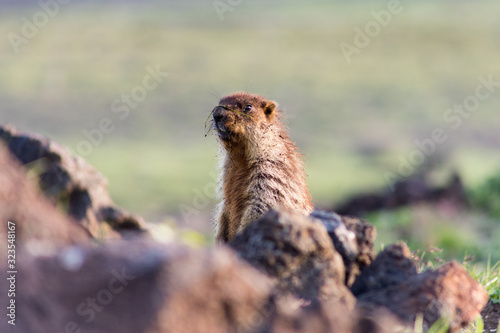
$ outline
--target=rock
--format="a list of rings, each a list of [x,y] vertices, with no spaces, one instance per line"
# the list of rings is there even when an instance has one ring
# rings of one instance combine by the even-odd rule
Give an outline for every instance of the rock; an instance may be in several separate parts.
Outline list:
[[[372,225],[365,221],[360,219],[342,216],[332,212],[318,211],[314,211],[310,216],[320,220],[326,228],[336,250],[341,254],[346,270],[345,284],[348,286],[352,285],[356,277],[364,267],[368,266],[372,261],[375,255],[373,249],[376,236],[376,229]]]
[[[52,256],[24,257],[20,263],[17,283],[16,304],[16,332],[85,332],[89,333],[106,332],[139,333],[173,332],[177,333],[214,332],[256,332],[266,324],[269,313],[265,312],[272,286],[269,279],[241,260],[231,251],[225,248],[210,250],[194,250],[178,245],[163,246],[142,242],[118,242],[97,248],[89,247],[69,247]],[[7,332],[11,326],[4,319],[0,323],[0,331]],[[0,288],[7,291],[7,279],[0,279]]]
[[[367,312],[357,308],[352,317],[353,325],[352,333],[392,333],[413,332],[412,326],[405,323],[400,320],[388,310],[382,307],[380,307]]]
[[[260,219],[253,222],[242,232],[235,237],[229,244],[241,257],[260,270],[277,280],[279,290],[284,293],[290,292],[297,297],[311,300],[316,298],[327,299],[340,299],[350,306],[354,304],[354,298],[344,284],[345,270],[342,259],[334,248],[325,228],[319,221],[300,215],[283,211],[272,210]]]
[[[15,239],[14,244],[20,255],[19,250],[26,248],[33,250],[47,250],[67,245],[84,244],[88,243],[91,238],[87,231],[77,223],[69,220],[55,208],[40,194],[38,189],[28,180],[20,165],[2,145],[0,145],[0,226],[0,245],[1,249],[7,249],[7,229],[9,221],[15,223]],[[0,251],[0,263],[6,263],[6,251]]]
[[[72,156],[68,149],[57,143],[35,134],[23,134],[10,127],[0,125],[0,138],[8,147],[10,151],[27,169],[31,171],[32,177],[40,186],[45,195],[55,204],[61,203],[67,206],[67,214],[85,227],[94,238],[102,238],[101,222],[109,223],[110,237],[115,237],[133,231],[143,232],[146,228],[143,220],[139,216],[133,215],[115,206],[107,191],[107,180],[96,170],[80,157]]]
[[[454,261],[442,266],[435,270],[429,270],[414,276],[401,283],[361,294],[358,298],[358,308],[367,313],[382,306],[388,309],[401,320],[409,325],[413,324],[418,313],[423,314],[424,325],[428,328],[440,318],[444,318],[449,322],[451,331],[456,331],[475,319],[487,302],[488,297],[484,289],[479,283],[472,279],[465,269],[458,263]]]
[[[374,312],[366,315],[361,312],[349,310],[345,305],[337,301],[333,301],[313,300],[308,306],[296,306],[296,301],[290,297],[279,298],[270,308],[272,314],[268,329],[264,332],[310,333],[308,332],[321,333],[399,333],[408,331],[407,326],[388,311],[382,308],[378,309]]]
[[[333,208],[340,214],[359,216],[363,216],[370,212],[379,211],[384,209],[389,210],[424,202],[434,204],[445,203],[459,209],[466,208],[470,206],[467,194],[460,175],[456,173],[452,174],[448,183],[442,187],[435,187],[429,180],[432,169],[424,169],[417,172],[412,176],[408,178],[396,181],[391,187],[378,192],[365,193],[359,194],[348,199],[343,203]]]
[[[353,323],[351,319],[351,312],[345,305],[339,302],[325,302],[318,300],[313,300],[310,305],[303,307],[294,306],[294,301],[285,297],[277,301],[273,308],[272,315],[267,332],[272,333],[306,333],[310,332],[319,333],[343,333],[352,332]]]
[[[79,332],[96,333],[100,332],[147,333],[173,332],[177,333],[218,332],[263,332],[374,333],[401,332],[402,325],[393,315],[383,309],[376,309],[368,314],[353,311],[342,301],[313,299],[308,306],[290,294],[278,297],[274,293],[274,282],[241,260],[229,248],[221,247],[214,249],[194,250],[184,246],[174,244],[163,246],[147,241],[118,241],[100,247],[82,246],[72,246],[61,249],[58,253],[40,256],[25,255],[20,259],[17,278],[16,305],[16,332]],[[8,332],[11,327],[6,321],[0,321],[0,331]],[[0,279],[0,289],[7,290],[7,279]],[[0,302],[3,307],[7,298],[3,297]]]
[[[401,242],[386,247],[376,258],[371,265],[363,269],[361,273],[357,278],[351,288],[351,290],[356,297],[367,292],[372,292],[396,285],[409,279],[417,275],[417,268],[413,261],[410,259],[411,253],[407,245]]]
[[[162,320],[158,328],[158,332],[250,332],[257,331],[267,320],[268,315],[267,308],[270,293],[273,285],[272,281],[247,264],[243,262],[231,251],[221,248],[200,253],[195,251],[171,261],[167,275],[162,280],[168,281],[167,290],[168,295],[167,303],[160,312],[159,316]]]

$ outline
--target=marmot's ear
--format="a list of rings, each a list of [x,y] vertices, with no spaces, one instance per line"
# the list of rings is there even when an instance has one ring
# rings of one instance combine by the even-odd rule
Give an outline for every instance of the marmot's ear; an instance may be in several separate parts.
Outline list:
[[[274,119],[274,114],[277,107],[277,104],[273,101],[267,101],[265,106],[264,109],[265,114],[267,118],[271,121]]]

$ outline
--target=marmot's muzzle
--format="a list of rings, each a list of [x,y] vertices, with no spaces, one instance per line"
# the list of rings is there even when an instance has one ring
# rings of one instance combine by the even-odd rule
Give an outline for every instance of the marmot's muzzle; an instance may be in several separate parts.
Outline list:
[[[213,113],[214,128],[217,132],[220,138],[224,140],[228,140],[229,138],[229,134],[226,126],[227,116],[226,111],[227,113],[227,107],[223,106],[218,106],[214,108]]]

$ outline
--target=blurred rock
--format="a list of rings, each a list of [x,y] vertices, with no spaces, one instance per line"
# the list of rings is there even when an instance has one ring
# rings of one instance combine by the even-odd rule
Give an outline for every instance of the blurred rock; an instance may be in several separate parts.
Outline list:
[[[379,311],[376,319],[353,312],[343,301],[314,299],[307,304],[291,295],[276,295],[273,281],[243,261],[230,249],[223,247],[214,249],[194,250],[181,245],[173,244],[166,246],[138,240],[133,241],[118,241],[98,247],[84,246],[69,246],[54,254],[39,256],[26,255],[19,261],[16,297],[16,324],[14,332],[76,332],[97,333],[106,332],[139,333],[256,332],[275,332],[356,333],[394,332],[402,326],[389,312]],[[0,332],[11,332],[12,327],[5,321],[0,321]],[[0,289],[7,290],[8,280],[0,279]]]
[[[433,204],[440,203],[446,203],[458,208],[468,207],[469,205],[465,189],[460,176],[456,172],[451,176],[448,184],[441,187],[430,184],[428,180],[429,169],[426,172],[418,173],[411,177],[395,182],[392,188],[388,188],[378,192],[359,194],[348,199],[343,203],[333,209],[340,214],[345,215],[362,216],[367,213],[384,209],[388,210],[417,203],[428,202]]]
[[[357,278],[351,288],[351,290],[355,296],[359,296],[367,292],[372,292],[396,285],[409,279],[417,275],[417,268],[413,261],[410,259],[411,253],[408,247],[405,243],[397,243],[388,246],[378,255],[371,265],[363,269],[361,273]]]
[[[414,325],[409,325],[403,322],[388,310],[382,306],[366,313],[365,311],[356,309],[352,315],[353,326],[352,333],[396,333],[413,332]]]
[[[120,332],[124,333],[157,332],[193,333],[198,332],[255,332],[266,323],[268,315],[265,311],[272,285],[269,279],[241,260],[228,249],[220,248],[213,250],[193,250],[183,246],[173,245],[165,247],[141,242],[116,243],[98,248],[82,247],[70,247],[53,256],[24,258],[20,264],[18,279],[16,332]],[[0,331],[5,332],[12,327],[3,319],[0,323]],[[1,278],[0,289],[5,290],[7,281]]]
[[[316,298],[341,300],[352,307],[354,303],[354,298],[344,284],[345,276],[345,270],[341,256],[335,249],[325,227],[318,221],[294,213],[272,210],[260,219],[252,223],[232,240],[229,245],[243,258],[260,270],[277,280],[279,290],[284,293],[289,292],[297,297],[311,300]]]
[[[27,178],[25,173],[20,165],[2,145],[0,145],[0,223],[0,245],[2,249],[7,249],[7,226],[9,221],[15,223],[15,242],[16,249],[29,248],[33,250],[54,248],[66,245],[87,243],[90,239],[89,233],[81,226],[75,222],[69,220],[47,201]],[[0,261],[3,265],[6,261],[6,250],[1,250],[0,255]]]
[[[306,333],[310,332],[319,333],[341,333],[352,332],[353,322],[351,316],[351,311],[343,304],[339,302],[327,302],[316,300],[312,301],[311,304],[305,307],[300,307],[294,306],[294,301],[285,297],[277,301],[275,305],[275,310],[269,324],[269,329],[265,332],[274,333]]]
[[[110,233],[104,237],[115,237],[135,231],[145,231],[144,222],[139,216],[133,215],[115,206],[107,191],[107,180],[83,159],[72,155],[68,149],[57,143],[35,134],[23,134],[8,126],[0,126],[0,138],[7,146],[10,151],[30,172],[30,178],[39,184],[44,194],[55,204],[61,204],[67,207],[67,214],[85,227],[94,238],[103,238],[103,231]],[[107,223],[110,228],[101,228],[101,222]]]
[[[450,325],[450,330],[455,333],[477,317],[487,302],[488,297],[483,287],[471,277],[462,265],[454,261],[442,266],[435,270],[429,270],[414,276],[400,283],[394,285],[390,284],[387,288],[371,290],[358,296],[358,309],[368,316],[372,311],[384,306],[400,319],[410,325],[415,321],[417,314],[423,314],[424,325],[428,328],[440,318],[444,318]],[[380,288],[380,283],[374,285]],[[401,266],[406,267],[406,263]]]
[[[315,211],[310,216],[320,220],[326,228],[336,250],[341,254],[346,270],[345,284],[348,286],[352,285],[356,277],[364,267],[368,266],[372,261],[375,255],[373,249],[376,236],[376,228],[364,220],[339,215],[333,212]]]

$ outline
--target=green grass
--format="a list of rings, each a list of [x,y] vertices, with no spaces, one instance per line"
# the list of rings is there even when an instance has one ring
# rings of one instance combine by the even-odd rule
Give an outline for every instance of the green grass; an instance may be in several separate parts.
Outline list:
[[[206,210],[213,208],[215,195],[214,189],[217,182],[215,171],[217,163],[215,142],[209,143],[197,149],[183,149],[182,145],[176,146],[160,143],[145,144],[141,142],[121,141],[107,143],[95,148],[92,154],[88,155],[87,160],[108,178],[110,193],[116,202],[130,210],[135,211],[155,219],[168,214],[179,215],[179,204],[193,205],[192,201],[199,190],[210,202],[205,206]]]
[[[500,303],[500,261],[496,262],[495,264],[491,265],[490,257],[487,261],[486,269],[483,267],[478,269],[475,265],[468,264],[466,267],[473,278],[482,284],[485,288],[490,300],[494,303]]]
[[[474,206],[478,211],[484,211],[489,212],[489,214],[497,218],[500,218],[500,172],[498,172],[485,181],[479,186],[471,190],[469,195]]]
[[[434,256],[442,261],[455,259],[460,260],[466,256],[472,256],[475,262],[485,262],[490,255],[493,262],[500,261],[499,221],[485,215],[472,212],[450,210],[446,207],[433,207],[429,205],[420,205],[395,210],[370,214],[367,219],[376,226],[377,230],[376,248],[380,248],[398,240],[405,240],[412,251],[423,251],[436,248],[442,250]]]
[[[473,92],[479,75],[499,74],[495,60],[500,48],[496,40],[496,14],[499,6],[495,1],[478,4],[459,3],[453,9],[468,12],[466,25],[443,3],[412,3],[350,64],[346,64],[338,43],[354,39],[353,27],[361,26],[371,18],[370,11],[385,8],[386,2],[361,2],[356,4],[316,1],[312,3],[295,2],[267,5],[263,2],[247,3],[228,13],[226,20],[219,22],[210,2],[194,8],[165,5],[128,7],[68,5],[16,56],[7,43],[2,44],[0,94],[19,112],[6,114],[6,119],[24,119],[34,127],[68,133],[83,126],[90,126],[108,112],[111,101],[141,82],[147,65],[159,65],[171,74],[161,87],[153,92],[127,123],[145,132],[165,133],[170,142],[183,133],[193,145],[201,123],[216,99],[209,92],[226,93],[241,89],[263,93],[276,100],[294,117],[290,119],[295,138],[307,148],[353,145],[389,149],[412,145],[412,137],[426,136],[429,129],[443,125],[442,114],[449,107]],[[493,132],[499,95],[495,95],[481,104],[481,110],[468,120],[453,141],[478,140],[470,134],[479,128],[487,135]],[[1,34],[20,30],[20,15],[29,15],[34,11],[28,7],[23,13],[3,13]],[[71,126],[62,128],[28,120],[33,118],[54,119]],[[289,15],[297,15],[296,19],[288,20]],[[440,20],[429,20],[429,15]]]

